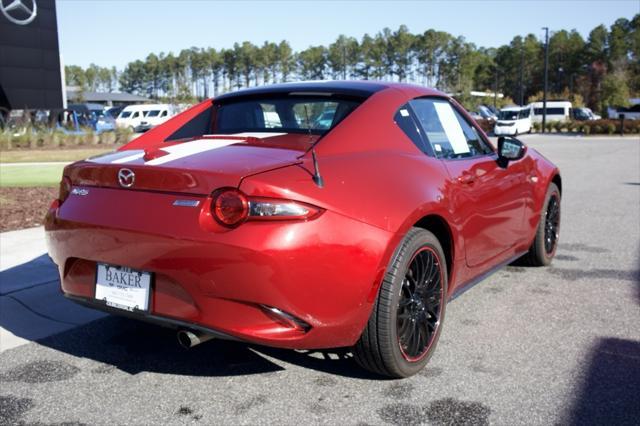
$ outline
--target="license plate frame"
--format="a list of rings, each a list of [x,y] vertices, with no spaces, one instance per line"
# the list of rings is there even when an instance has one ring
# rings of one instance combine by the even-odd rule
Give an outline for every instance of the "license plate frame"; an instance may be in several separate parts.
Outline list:
[[[123,266],[103,263],[96,263],[94,294],[95,299],[104,303],[110,307],[130,312],[149,312],[150,309],[154,275],[152,272],[139,270]]]

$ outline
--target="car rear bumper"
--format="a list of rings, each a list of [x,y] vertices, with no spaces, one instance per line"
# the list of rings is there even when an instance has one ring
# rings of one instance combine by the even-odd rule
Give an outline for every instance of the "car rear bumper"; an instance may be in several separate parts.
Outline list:
[[[394,234],[329,211],[309,222],[248,222],[231,231],[215,231],[202,222],[201,208],[173,207],[174,199],[204,199],[200,197],[102,188],[89,188],[86,196],[71,195],[59,208],[54,203],[45,220],[46,236],[50,255],[59,268],[62,290],[66,296],[94,307],[119,313],[94,298],[96,266],[97,262],[123,266],[154,273],[149,311],[122,314],[174,326],[188,327],[238,339],[273,346],[304,349],[349,346],[356,342],[367,320],[389,257],[388,248],[393,246]],[[267,311],[268,307],[275,308],[309,325],[308,331],[291,327]]]

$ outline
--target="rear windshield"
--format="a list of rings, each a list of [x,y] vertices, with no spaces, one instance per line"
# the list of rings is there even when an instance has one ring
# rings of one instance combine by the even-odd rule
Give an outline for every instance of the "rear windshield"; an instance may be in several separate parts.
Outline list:
[[[241,132],[265,132],[274,131],[290,133],[306,133],[310,131],[317,134],[321,134],[329,130],[356,108],[360,103],[350,100],[341,100],[337,99],[284,97],[273,99],[255,99],[239,101],[218,105],[214,126],[214,133],[226,134]]]
[[[166,139],[168,141],[191,138],[211,134],[230,134],[250,132],[309,133],[320,135],[327,133],[362,103],[365,99],[315,95],[304,96],[280,95],[272,96],[228,99],[214,104],[182,126]]]

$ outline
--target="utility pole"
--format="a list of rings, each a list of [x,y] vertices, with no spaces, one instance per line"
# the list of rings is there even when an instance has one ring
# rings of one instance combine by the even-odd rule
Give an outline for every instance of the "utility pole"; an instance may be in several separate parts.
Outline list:
[[[519,105],[523,107],[524,101],[523,73],[524,71],[524,42],[521,46],[520,70],[519,77]]]
[[[495,74],[494,95],[494,100],[493,104],[494,108],[497,108],[497,100],[498,82],[498,67],[496,63]]]
[[[342,48],[343,64],[343,80],[346,80],[346,73],[347,69],[346,58],[346,47],[344,43],[342,43]]]
[[[545,30],[545,39],[544,62],[544,79],[543,102],[543,106],[542,129],[542,133],[545,133],[546,129],[546,124],[547,102],[548,80],[548,61],[549,39],[549,27],[544,27],[541,29]]]

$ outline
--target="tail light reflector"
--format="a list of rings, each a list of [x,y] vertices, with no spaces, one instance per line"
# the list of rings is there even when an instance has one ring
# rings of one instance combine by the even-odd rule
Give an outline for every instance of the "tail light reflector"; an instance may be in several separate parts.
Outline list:
[[[259,305],[264,311],[270,317],[277,322],[285,326],[305,333],[311,329],[311,327],[309,324],[302,320],[277,308],[265,305]]]

